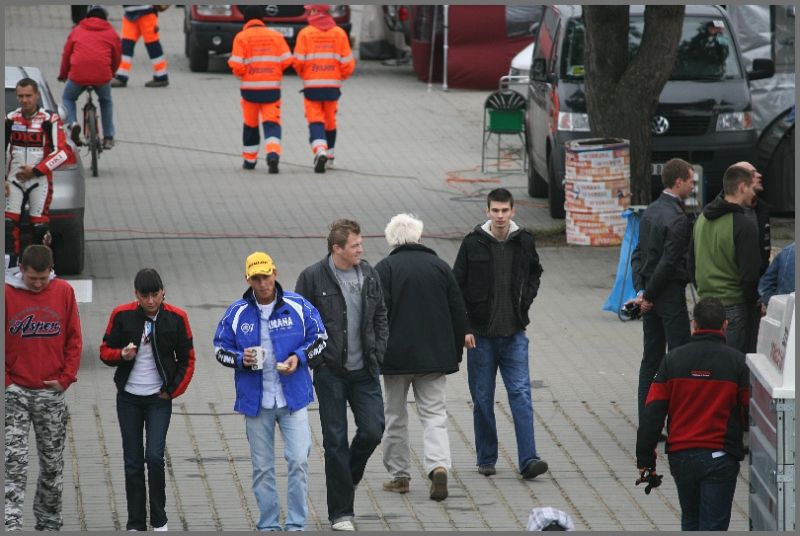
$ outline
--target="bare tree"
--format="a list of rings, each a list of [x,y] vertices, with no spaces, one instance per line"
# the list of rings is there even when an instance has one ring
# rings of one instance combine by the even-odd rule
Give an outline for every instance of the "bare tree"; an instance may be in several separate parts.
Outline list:
[[[629,56],[629,6],[592,5],[583,7],[585,31],[585,85],[587,109],[592,132],[601,137],[618,137],[630,139],[632,204],[649,204],[651,197],[651,172],[650,167],[651,123],[657,107],[660,94],[669,77],[675,63],[685,8],[681,5],[647,5],[644,14],[644,27],[640,46],[634,58]]]

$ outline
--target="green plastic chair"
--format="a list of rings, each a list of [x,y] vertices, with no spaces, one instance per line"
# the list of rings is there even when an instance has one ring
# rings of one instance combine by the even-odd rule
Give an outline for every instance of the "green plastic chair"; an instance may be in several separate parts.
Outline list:
[[[508,160],[521,161],[521,172],[527,172],[528,159],[525,135],[525,118],[527,107],[526,101],[520,93],[509,89],[501,89],[489,95],[484,104],[483,139],[481,166],[481,171],[486,172],[486,160],[495,160],[497,164],[497,170],[500,171],[500,162]],[[494,135],[496,139],[497,157],[487,156],[489,146]],[[511,136],[520,142],[519,146],[509,145],[503,145],[503,136]],[[512,158],[507,155],[521,154],[521,157]]]

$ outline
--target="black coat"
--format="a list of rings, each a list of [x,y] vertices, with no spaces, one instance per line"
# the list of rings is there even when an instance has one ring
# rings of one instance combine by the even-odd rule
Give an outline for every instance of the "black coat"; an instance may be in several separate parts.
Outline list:
[[[686,265],[691,233],[691,223],[679,199],[664,192],[644,212],[640,225],[639,241],[631,257],[632,276],[635,290],[644,290],[644,297],[649,301],[654,301],[670,282],[685,286],[690,280]]]
[[[307,299],[319,312],[328,335],[327,344],[323,352],[324,363],[337,375],[343,375],[348,354],[346,328],[347,328],[346,303],[339,284],[326,256],[320,261],[306,268],[299,276],[295,286],[295,292]],[[376,378],[379,374],[379,367],[383,360],[388,338],[388,325],[380,281],[376,272],[366,261],[362,260],[360,266],[363,276],[361,334],[364,362],[366,367]]]
[[[468,313],[468,333],[483,332],[488,329],[491,318],[494,296],[494,270],[490,242],[495,239],[486,233],[479,225],[463,239],[453,268],[453,272],[462,294]],[[507,247],[515,248],[512,269],[512,294],[515,298],[514,313],[521,326],[526,326],[530,323],[529,309],[538,293],[541,275],[543,271],[535,245],[534,235],[530,231],[521,228],[509,235],[506,241]]]
[[[441,373],[449,374],[458,371],[466,332],[466,310],[457,284],[449,265],[438,257],[434,251],[419,244],[408,244],[397,247],[375,266],[382,284],[389,323],[389,340],[381,371],[385,375]]]

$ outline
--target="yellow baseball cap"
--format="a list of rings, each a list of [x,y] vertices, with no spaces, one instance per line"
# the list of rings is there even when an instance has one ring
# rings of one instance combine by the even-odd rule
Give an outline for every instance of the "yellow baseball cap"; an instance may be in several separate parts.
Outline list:
[[[246,278],[248,279],[255,275],[263,275],[267,276],[272,275],[275,270],[275,266],[271,257],[267,254],[263,252],[254,252],[247,257],[245,267]]]

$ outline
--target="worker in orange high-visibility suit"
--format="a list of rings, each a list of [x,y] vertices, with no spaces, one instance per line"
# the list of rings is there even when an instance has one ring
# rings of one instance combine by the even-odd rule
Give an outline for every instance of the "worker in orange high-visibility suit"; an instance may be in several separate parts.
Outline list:
[[[122,21],[121,41],[122,49],[122,59],[114,77],[111,81],[111,86],[117,88],[126,87],[129,77],[135,45],[141,35],[143,38],[148,55],[151,61],[153,78],[145,83],[145,87],[165,87],[169,84],[166,61],[160,41],[157,13],[168,8],[168,5],[123,5],[124,15]]]
[[[278,164],[281,152],[281,121],[280,117],[281,95],[280,87],[284,71],[294,63],[294,59],[283,36],[277,32],[267,28],[262,20],[264,15],[263,6],[249,5],[243,8],[245,24],[242,30],[235,36],[231,55],[228,64],[236,77],[240,78],[240,88],[243,119],[243,169],[254,170],[257,161],[260,141],[259,130],[259,122],[263,127],[267,165],[270,174],[278,173]]]
[[[334,158],[334,147],[337,133],[336,116],[342,81],[348,78],[355,70],[355,62],[346,32],[338,26],[328,12],[329,5],[307,5],[309,25],[298,33],[295,49],[295,69],[303,81],[304,89],[305,114],[309,125],[309,139],[314,157],[314,172],[324,173],[326,168],[332,165]]]

